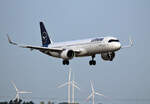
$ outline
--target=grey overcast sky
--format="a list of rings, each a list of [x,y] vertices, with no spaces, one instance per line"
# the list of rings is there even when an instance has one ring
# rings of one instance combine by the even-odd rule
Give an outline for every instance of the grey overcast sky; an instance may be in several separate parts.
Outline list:
[[[0,100],[2,101],[12,99],[15,95],[15,90],[9,81],[13,80],[19,89],[25,90],[34,92],[32,94],[24,95],[22,96],[32,98],[33,101],[38,102],[42,100],[45,101],[51,99],[57,103],[60,101],[67,101],[67,86],[58,90],[57,86],[67,81],[68,70],[71,66],[73,72],[75,73],[75,79],[78,83],[82,91],[75,91],[76,101],[81,102],[81,104],[88,104],[84,101],[90,92],[90,80],[94,81],[94,86],[97,91],[100,91],[112,100],[108,100],[102,97],[96,97],[96,103],[101,102],[107,104],[148,104],[150,103],[150,60],[149,62],[150,54],[150,15],[150,0],[0,0]],[[134,47],[120,50],[121,51],[116,52],[116,56],[113,62],[107,62],[102,60],[100,55],[96,55],[97,65],[95,66],[89,66],[88,63],[91,57],[80,58],[76,58],[70,61],[70,65],[68,66],[62,66],[62,59],[56,59],[43,54],[37,51],[32,51],[9,45],[6,36],[7,32],[12,39],[22,44],[41,45],[41,41],[39,23],[40,21],[44,21],[46,27],[49,34],[54,42],[88,38],[90,37],[105,36],[113,36],[118,37],[123,45],[128,44],[128,37],[132,36],[134,43]],[[91,104],[91,101],[87,102]]]

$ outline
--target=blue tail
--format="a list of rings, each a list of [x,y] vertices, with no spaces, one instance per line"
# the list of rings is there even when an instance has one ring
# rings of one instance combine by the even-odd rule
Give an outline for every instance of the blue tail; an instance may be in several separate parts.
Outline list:
[[[43,22],[40,22],[40,28],[41,32],[42,44],[43,47],[48,47],[49,44],[51,44],[51,41],[46,30]]]

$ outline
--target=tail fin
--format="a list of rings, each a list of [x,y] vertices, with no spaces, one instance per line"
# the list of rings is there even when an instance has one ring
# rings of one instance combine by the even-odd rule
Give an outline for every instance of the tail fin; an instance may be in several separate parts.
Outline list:
[[[51,44],[51,41],[46,30],[43,22],[40,22],[40,28],[41,32],[42,44],[43,47],[48,47],[49,44]]]

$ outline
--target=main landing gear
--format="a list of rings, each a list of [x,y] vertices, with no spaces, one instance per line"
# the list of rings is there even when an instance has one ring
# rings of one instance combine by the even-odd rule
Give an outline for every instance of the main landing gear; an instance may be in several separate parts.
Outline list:
[[[95,56],[96,55],[92,55],[92,60],[89,61],[89,65],[96,65],[96,61],[94,60]],[[69,60],[63,60],[62,63],[64,65],[69,65]]]
[[[63,60],[62,64],[65,65],[69,65],[69,60]]]
[[[96,65],[96,61],[94,60],[95,56],[96,55],[92,55],[92,60],[89,61],[89,65]]]

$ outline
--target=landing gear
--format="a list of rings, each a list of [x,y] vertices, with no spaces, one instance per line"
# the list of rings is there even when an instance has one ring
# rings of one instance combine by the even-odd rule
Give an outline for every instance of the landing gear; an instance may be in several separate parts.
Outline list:
[[[92,60],[89,61],[89,65],[96,65],[96,61],[94,60],[95,56],[96,55],[92,55]]]
[[[62,64],[65,65],[69,65],[69,60],[63,60]]]
[[[89,63],[89,65],[96,65],[96,61],[94,60],[90,60]]]

